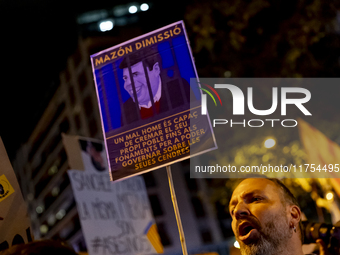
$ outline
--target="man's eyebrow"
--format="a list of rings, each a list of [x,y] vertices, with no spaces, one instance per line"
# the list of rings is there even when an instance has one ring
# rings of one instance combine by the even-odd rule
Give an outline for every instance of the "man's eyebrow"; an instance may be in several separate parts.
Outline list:
[[[245,192],[241,194],[241,198],[246,198],[254,195],[255,194],[259,194],[263,196],[264,196],[263,192],[264,191],[260,189],[256,189],[246,193]],[[229,208],[237,202],[235,199],[231,199],[229,204]]]

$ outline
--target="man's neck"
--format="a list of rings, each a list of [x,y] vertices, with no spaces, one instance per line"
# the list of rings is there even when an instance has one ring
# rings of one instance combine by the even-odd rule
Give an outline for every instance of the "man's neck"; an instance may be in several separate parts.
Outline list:
[[[291,242],[284,244],[283,242],[280,246],[280,247],[276,253],[272,255],[304,255],[302,248],[301,241],[291,240]]]

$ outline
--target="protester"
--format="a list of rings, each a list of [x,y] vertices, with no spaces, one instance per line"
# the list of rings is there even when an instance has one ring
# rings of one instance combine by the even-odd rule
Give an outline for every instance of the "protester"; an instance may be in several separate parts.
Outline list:
[[[276,179],[249,178],[244,180],[237,186],[232,195],[229,206],[229,211],[232,218],[232,228],[236,238],[240,245],[241,255],[303,255],[302,245],[303,243],[303,234],[301,222],[301,210],[294,196],[284,184]],[[320,255],[327,255],[324,243],[319,238],[318,242],[320,249]]]

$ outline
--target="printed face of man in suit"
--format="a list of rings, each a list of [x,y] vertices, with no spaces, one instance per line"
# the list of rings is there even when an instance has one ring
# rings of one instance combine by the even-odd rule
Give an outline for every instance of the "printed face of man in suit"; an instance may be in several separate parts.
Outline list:
[[[149,92],[148,89],[147,82],[142,62],[139,62],[131,66],[131,71],[135,86],[138,102],[141,105],[147,105],[150,100]],[[148,66],[146,67],[147,71],[153,96],[155,96],[159,87],[160,83],[160,69],[157,61],[153,66],[151,71]],[[133,90],[132,85],[130,74],[128,68],[124,68],[123,71],[124,86],[125,90],[129,93],[130,97],[134,100]]]

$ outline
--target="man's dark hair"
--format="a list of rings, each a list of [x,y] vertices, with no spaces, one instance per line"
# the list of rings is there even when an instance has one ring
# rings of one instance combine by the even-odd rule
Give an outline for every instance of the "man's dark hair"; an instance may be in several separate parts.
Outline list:
[[[267,179],[271,181],[281,190],[284,197],[284,201],[282,201],[291,205],[293,204],[299,207],[299,205],[295,197],[287,187],[278,179],[273,178],[269,178]]]
[[[296,198],[295,197],[287,187],[278,179],[272,178],[268,178],[268,180],[272,181],[279,189],[281,192],[282,197],[283,195],[283,200],[281,201],[285,207],[286,204],[292,205],[295,205],[299,207],[300,209],[300,207]],[[301,219],[299,222],[300,233],[300,237],[302,244],[304,241],[304,233]]]
[[[120,70],[128,67],[128,63],[127,59],[129,58],[130,64],[130,66],[134,65],[144,60],[145,65],[147,66],[150,71],[153,70],[153,66],[157,61],[161,67],[161,63],[160,59],[161,59],[157,50],[153,47],[148,47],[150,48],[143,48],[125,56],[119,66]]]

